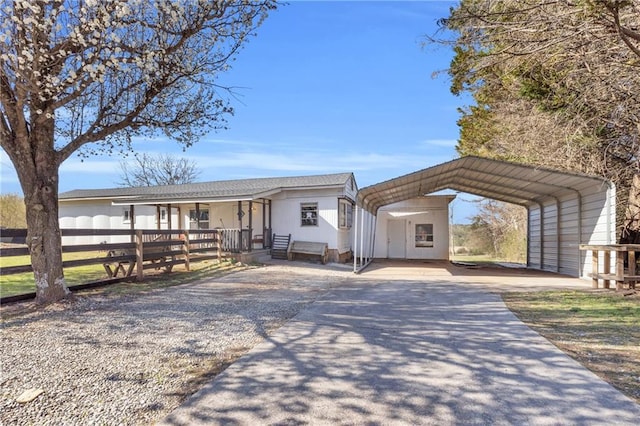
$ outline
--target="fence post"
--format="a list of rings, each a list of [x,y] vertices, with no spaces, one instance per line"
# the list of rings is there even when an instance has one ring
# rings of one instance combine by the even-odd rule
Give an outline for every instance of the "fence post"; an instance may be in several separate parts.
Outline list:
[[[136,256],[136,281],[144,281],[143,254],[143,235],[142,230],[135,230]]]
[[[183,234],[183,251],[185,262],[185,269],[190,272],[190,263],[189,242],[189,231],[185,230]]]
[[[596,289],[598,288],[599,270],[598,272],[599,267],[598,262],[598,250],[596,249],[592,249],[592,288]]]
[[[608,250],[604,250],[603,255],[604,253],[603,274],[609,275],[610,273],[611,259],[611,252]],[[610,287],[610,281],[608,278],[604,280],[603,284],[605,289],[609,289]]]
[[[624,251],[616,251],[616,290],[622,290],[624,282]]]
[[[217,236],[216,242],[218,263],[222,261],[222,236],[225,231],[224,230],[220,230],[216,232]]]

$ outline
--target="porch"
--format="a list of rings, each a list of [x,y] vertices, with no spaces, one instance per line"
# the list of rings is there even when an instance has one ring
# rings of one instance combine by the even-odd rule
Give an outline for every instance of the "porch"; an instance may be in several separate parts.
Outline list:
[[[271,200],[267,199],[257,200],[210,200],[205,202],[163,203],[126,204],[116,202],[112,204],[121,206],[125,209],[124,216],[130,218],[128,224],[131,230],[139,228],[141,223],[145,229],[171,230],[180,229],[189,230],[192,240],[199,241],[199,230],[204,234],[211,231],[216,231],[219,236],[222,252],[235,254],[244,253],[250,253],[256,250],[269,250],[272,245],[272,213]]]

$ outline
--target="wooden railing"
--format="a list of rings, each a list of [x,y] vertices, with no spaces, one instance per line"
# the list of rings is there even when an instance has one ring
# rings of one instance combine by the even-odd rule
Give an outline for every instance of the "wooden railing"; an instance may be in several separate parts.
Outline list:
[[[623,290],[625,283],[631,288],[635,288],[637,282],[640,281],[640,275],[637,275],[636,252],[640,252],[640,244],[613,244],[611,245],[580,245],[580,251],[592,251],[592,270],[591,274],[592,282],[592,288],[599,288],[599,280],[603,280],[603,288],[610,288],[610,283],[615,282],[616,290]],[[614,272],[611,272],[612,259],[615,259]],[[600,271],[600,253],[602,253],[602,271]],[[625,259],[628,267],[625,270]]]
[[[102,264],[110,278],[116,277],[121,270],[125,276],[131,276],[135,266],[135,278],[139,281],[144,279],[144,270],[162,267],[169,271],[173,266],[183,264],[188,271],[190,262],[211,259],[222,259],[223,251],[218,230],[199,230],[192,232],[185,230],[132,230],[94,229],[61,229],[62,237],[104,237],[123,236],[132,242],[82,244],[62,245],[62,253],[95,252],[100,253],[100,256],[81,259],[63,261],[63,268],[98,264]],[[24,242],[28,231],[24,229],[5,229],[0,231],[0,236],[3,242]],[[24,256],[30,254],[26,245],[17,246],[0,249],[0,257]],[[33,271],[30,264],[0,267],[0,275],[8,275]]]

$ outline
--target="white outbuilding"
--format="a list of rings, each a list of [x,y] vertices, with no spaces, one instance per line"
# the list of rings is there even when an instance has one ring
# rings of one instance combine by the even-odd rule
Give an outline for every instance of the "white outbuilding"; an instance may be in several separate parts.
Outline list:
[[[393,257],[387,252],[385,256],[381,247],[388,238],[390,226],[397,226],[396,234],[402,225],[392,222],[396,219],[387,210],[407,200],[414,200],[445,189],[450,189],[523,206],[528,211],[527,264],[529,268],[555,272],[572,276],[588,276],[591,270],[591,262],[579,248],[580,244],[607,245],[615,242],[615,186],[603,178],[477,157],[467,156],[363,188],[358,192],[355,221],[355,250],[354,269],[359,270],[375,257]],[[417,225],[430,223],[423,216],[418,224],[414,223],[409,227],[407,218],[404,224],[406,247],[418,241],[417,232],[424,230],[428,236],[429,228],[420,229]],[[412,257],[407,248],[406,257]],[[412,242],[410,233],[414,232]]]

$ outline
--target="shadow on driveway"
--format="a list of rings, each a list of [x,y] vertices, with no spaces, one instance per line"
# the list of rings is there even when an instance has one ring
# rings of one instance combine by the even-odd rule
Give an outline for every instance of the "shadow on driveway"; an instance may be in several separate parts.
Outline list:
[[[221,374],[162,421],[161,425],[228,424],[488,424],[622,424],[635,425],[640,417],[640,406],[570,358],[519,321],[492,291],[511,282],[517,287],[536,277],[512,271],[502,284],[473,273],[454,275],[447,271],[395,271],[375,269],[331,290]],[[563,277],[547,276],[549,286],[559,286]],[[567,278],[568,286],[589,286],[588,282]]]

